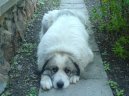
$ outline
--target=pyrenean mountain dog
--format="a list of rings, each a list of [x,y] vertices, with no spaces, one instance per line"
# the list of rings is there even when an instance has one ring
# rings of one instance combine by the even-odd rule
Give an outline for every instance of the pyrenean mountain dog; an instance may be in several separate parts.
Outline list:
[[[38,46],[37,56],[38,58],[38,70],[40,71],[41,75],[41,79],[40,83],[41,87],[45,90],[51,89],[52,87],[57,88],[64,88],[68,87],[70,83],[75,83],[79,80],[81,72],[83,72],[84,68],[93,60],[93,53],[90,48],[88,44],[89,36],[88,32],[89,32],[88,28],[85,28],[85,23],[87,26],[89,25],[88,16],[86,16],[86,20],[81,14],[76,14],[76,12],[74,11],[63,9],[65,10],[56,10],[50,11],[43,16],[42,22],[42,26],[40,34],[40,42]]]

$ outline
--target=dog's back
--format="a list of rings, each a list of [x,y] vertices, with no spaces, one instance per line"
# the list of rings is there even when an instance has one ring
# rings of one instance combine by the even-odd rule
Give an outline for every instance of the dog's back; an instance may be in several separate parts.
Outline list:
[[[47,41],[54,42],[54,41],[62,43],[65,42],[65,46],[67,42],[68,43],[72,44],[72,42],[75,43],[77,43],[78,45],[79,41],[83,42],[87,42],[87,41],[89,37],[88,32],[86,32],[85,27],[77,17],[69,15],[63,15],[59,17],[58,18],[47,31],[44,35],[42,39],[47,39],[45,38],[49,39],[51,39]]]
[[[91,60],[92,62],[93,56],[93,54],[90,48],[89,47],[88,42],[89,36],[87,30],[85,30],[85,26],[84,25],[78,17],[73,15],[67,14],[63,14],[59,16],[56,19],[47,30],[41,39],[41,40],[38,47],[38,66],[40,71],[48,55],[58,52],[64,52],[72,54],[73,56],[74,61],[78,63],[80,67],[80,68],[82,71]]]

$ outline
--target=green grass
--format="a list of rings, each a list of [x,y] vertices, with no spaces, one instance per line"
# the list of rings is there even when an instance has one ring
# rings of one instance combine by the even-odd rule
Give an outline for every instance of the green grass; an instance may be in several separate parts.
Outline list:
[[[92,23],[94,24],[98,32],[107,32],[105,33],[111,36],[107,38],[110,38],[115,41],[113,43],[114,45],[112,49],[114,50],[112,50],[116,56],[120,57],[122,59],[127,59],[129,55],[128,56],[129,52],[128,49],[129,47],[127,47],[129,44],[129,38],[124,38],[124,37],[129,35],[129,30],[128,32],[129,28],[128,30],[129,23],[127,22],[128,20],[127,15],[128,17],[129,12],[123,12],[126,11],[127,7],[129,4],[129,0],[123,0],[125,1],[117,0],[101,0],[101,5],[97,7],[95,6],[92,11],[91,18]]]
[[[128,59],[129,55],[129,49],[128,51],[129,45],[128,47],[129,43],[129,36],[121,36],[115,43],[115,44],[112,49],[115,54],[119,57],[123,59]]]
[[[124,94],[124,90],[119,88],[118,84],[117,83],[117,82],[110,80],[108,82],[110,86],[115,93],[115,96],[126,96]]]

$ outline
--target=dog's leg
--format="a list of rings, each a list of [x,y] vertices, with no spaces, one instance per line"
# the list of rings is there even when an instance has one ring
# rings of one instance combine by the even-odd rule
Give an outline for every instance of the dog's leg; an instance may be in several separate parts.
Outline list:
[[[79,81],[80,77],[80,76],[75,75],[70,78],[70,83],[75,83]]]
[[[52,83],[51,78],[47,75],[42,75],[41,78],[40,84],[43,89],[44,90],[48,90],[52,88]]]

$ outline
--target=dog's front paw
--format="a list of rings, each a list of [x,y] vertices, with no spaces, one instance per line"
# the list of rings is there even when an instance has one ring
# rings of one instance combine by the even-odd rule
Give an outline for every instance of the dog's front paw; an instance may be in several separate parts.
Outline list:
[[[43,90],[48,90],[52,88],[52,82],[49,76],[42,76],[41,79],[40,84]]]
[[[81,77],[77,76],[72,76],[70,79],[70,83],[75,83],[80,80],[78,79]]]

